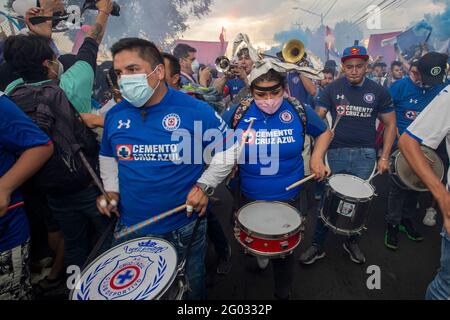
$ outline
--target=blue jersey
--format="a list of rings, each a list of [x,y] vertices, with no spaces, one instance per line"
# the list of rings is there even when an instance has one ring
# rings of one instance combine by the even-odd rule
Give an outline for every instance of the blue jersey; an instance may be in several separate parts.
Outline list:
[[[395,109],[398,130],[401,136],[406,129],[435,97],[448,85],[448,83],[434,86],[430,89],[424,89],[418,86],[408,77],[406,77],[393,83],[389,90],[392,97]]]
[[[366,78],[362,84],[358,86],[353,86],[349,83],[348,79],[344,77],[333,82],[326,87],[320,94],[317,100],[317,105],[330,111],[334,124],[339,114],[341,118],[335,129],[335,136],[329,148],[375,148],[376,130],[376,119],[381,114],[389,113],[394,111],[391,98],[388,91],[373,81]]]
[[[241,191],[245,197],[255,200],[286,200],[294,198],[299,193],[300,187],[295,188],[287,192],[285,188],[304,177],[304,165],[302,156],[303,138],[303,126],[302,122],[293,106],[286,99],[274,115],[268,115],[261,111],[253,102],[238,125],[237,130],[241,132],[247,130],[251,119],[254,119],[252,130],[244,149],[245,161],[240,161],[239,174],[241,181]],[[314,137],[321,135],[327,128],[325,124],[310,106],[305,106],[307,118],[306,133]],[[233,108],[223,115],[232,121]]]
[[[314,103],[314,99],[307,91],[302,82],[298,73],[294,72],[290,72],[287,77],[287,79],[290,95],[305,104],[313,105]]]
[[[228,87],[231,98],[232,100],[245,86],[245,82],[242,80],[238,78],[233,78],[235,79],[231,79],[226,82],[226,86]]]
[[[32,121],[29,117],[24,114],[13,102],[4,96],[0,96],[0,110],[1,114],[0,121],[0,177],[10,170],[21,153],[27,149],[38,146],[49,144],[50,140]],[[9,211],[2,217],[0,217],[0,252],[4,252],[24,243],[29,238],[29,231],[27,219],[24,211],[21,207]],[[11,196],[10,205],[17,204],[23,200],[19,190],[16,190]]]
[[[120,220],[125,226],[130,226],[150,218],[185,203],[188,194],[201,175],[205,167],[203,160],[203,150],[209,143],[204,142],[202,138],[208,129],[215,129],[215,133],[220,132],[220,137],[215,136],[219,145],[223,140],[227,126],[222,119],[208,104],[190,97],[185,94],[169,88],[167,93],[160,103],[145,109],[136,108],[124,100],[108,112],[106,116],[104,131],[100,154],[107,157],[114,157],[118,163],[118,174],[120,193]],[[184,226],[196,217],[186,218],[186,212],[182,212],[146,227],[143,232],[149,234],[164,234]]]

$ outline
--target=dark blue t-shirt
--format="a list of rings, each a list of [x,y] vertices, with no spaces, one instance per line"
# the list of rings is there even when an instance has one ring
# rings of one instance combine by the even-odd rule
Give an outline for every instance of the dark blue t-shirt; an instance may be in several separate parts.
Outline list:
[[[341,117],[335,131],[335,136],[329,148],[375,148],[376,128],[376,119],[381,114],[389,113],[394,111],[391,98],[388,91],[373,81],[366,78],[361,86],[352,86],[346,77],[335,81],[327,86],[320,94],[317,100],[318,106],[327,109],[332,115],[333,122],[334,124],[339,113]]]
[[[120,221],[128,227],[186,203],[186,197],[201,175],[205,167],[203,152],[206,146],[210,146],[208,139],[219,144],[223,141],[228,127],[219,115],[207,104],[170,88],[161,102],[144,110],[133,106],[125,100],[114,107],[106,115],[104,131],[100,155],[113,158],[118,162],[118,175],[120,194]],[[186,225],[195,219],[194,215],[188,219],[185,211],[169,217],[143,229],[142,233],[153,234],[165,234]],[[143,120],[143,111],[147,112]]]
[[[4,96],[0,96],[0,177],[4,175],[13,165],[22,152],[30,148],[50,143],[49,138],[33,123],[31,119],[27,116],[10,100]],[[27,219],[24,211],[21,207],[7,212],[7,214],[0,218],[0,252],[9,250],[25,242],[29,236],[29,231]],[[17,190],[11,195],[10,206],[23,201],[20,191]]]
[[[230,79],[226,82],[226,86],[228,87],[231,98],[232,100],[245,86],[245,82],[242,80],[238,78],[233,78],[235,79]]]
[[[245,197],[255,200],[286,200],[294,198],[299,193],[300,187],[288,191],[284,189],[304,177],[304,165],[302,156],[303,138],[303,123],[294,108],[286,99],[274,115],[269,115],[261,111],[253,102],[238,125],[237,134],[248,129],[249,123],[254,118],[251,134],[243,152],[245,156],[239,163],[239,175],[241,182],[241,191]],[[325,124],[310,106],[305,105],[307,120],[306,133],[314,137],[321,135],[327,128]],[[236,108],[231,108],[222,116],[231,123]]]
[[[290,95],[305,104],[308,104],[312,106],[314,105],[314,99],[307,91],[302,82],[298,73],[294,72],[290,72],[287,77],[287,80],[289,88]]]
[[[444,84],[434,86],[430,89],[424,89],[418,86],[408,77],[406,77],[393,83],[389,90],[392,97],[396,114],[397,127],[401,136],[406,129],[426,107],[448,84],[448,82]]]

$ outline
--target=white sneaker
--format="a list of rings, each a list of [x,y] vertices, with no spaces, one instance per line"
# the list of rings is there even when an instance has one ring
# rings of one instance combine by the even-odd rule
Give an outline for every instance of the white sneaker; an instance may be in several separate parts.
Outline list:
[[[432,227],[433,226],[436,224],[436,219],[437,211],[433,208],[431,207],[426,210],[426,213],[424,217],[423,222],[424,225]]]
[[[259,268],[262,270],[266,269],[269,263],[269,259],[268,258],[260,257],[256,257],[257,263]]]

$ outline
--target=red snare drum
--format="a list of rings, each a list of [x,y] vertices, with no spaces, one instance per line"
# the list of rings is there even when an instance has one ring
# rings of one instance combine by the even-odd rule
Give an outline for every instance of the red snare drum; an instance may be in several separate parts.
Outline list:
[[[256,201],[243,206],[237,213],[236,225],[239,230],[239,236],[236,235],[237,240],[244,248],[248,252],[254,255],[270,258],[281,258],[292,253],[299,244],[301,240],[300,230],[301,224],[300,213],[293,207],[287,204],[280,202]]]

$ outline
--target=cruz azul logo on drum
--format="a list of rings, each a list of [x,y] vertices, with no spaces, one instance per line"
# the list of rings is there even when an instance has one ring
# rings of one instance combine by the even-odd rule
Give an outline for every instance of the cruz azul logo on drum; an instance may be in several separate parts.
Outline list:
[[[121,260],[117,261],[115,265],[109,273],[100,281],[98,288],[98,293],[106,299],[111,300],[121,298],[132,293],[142,285],[149,269],[154,262],[150,258],[138,255],[140,256],[131,256]]]
[[[109,250],[94,261],[84,270],[76,287],[71,293],[71,299],[80,300],[146,300],[159,299],[172,284],[177,273],[178,262],[177,253],[171,244],[163,239],[151,238],[141,238],[125,242]]]

